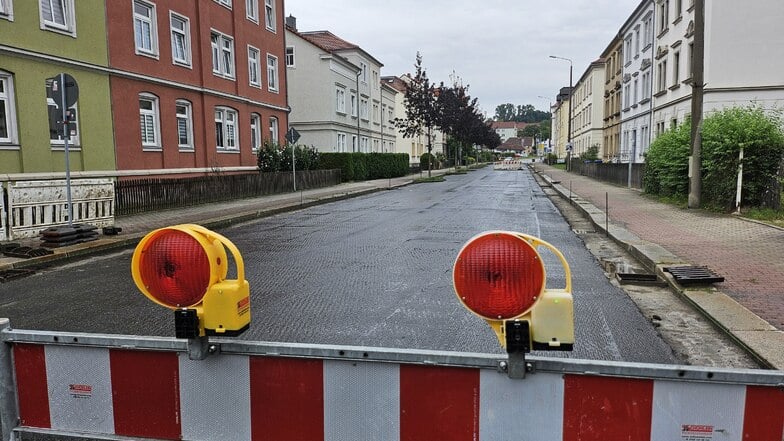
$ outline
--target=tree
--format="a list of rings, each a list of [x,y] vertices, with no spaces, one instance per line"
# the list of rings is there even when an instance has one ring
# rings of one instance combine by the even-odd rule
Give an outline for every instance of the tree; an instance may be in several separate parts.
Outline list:
[[[436,101],[435,87],[431,84],[426,72],[422,65],[422,55],[417,51],[415,67],[417,73],[406,85],[404,104],[406,111],[406,118],[395,118],[394,123],[396,128],[406,137],[412,138],[426,133],[427,138],[427,148],[428,154],[432,155],[432,130],[438,126],[440,117]],[[431,176],[432,161],[428,161],[428,176]]]
[[[467,92],[469,86],[464,86],[457,78],[450,87],[441,83],[438,92],[438,106],[441,118],[439,122],[439,128],[450,137],[450,147],[455,149],[455,156],[458,161],[465,156],[475,156],[474,145],[483,145],[494,148],[500,145],[500,137],[492,128],[491,124],[485,120],[478,108],[476,98],[471,98]]]
[[[516,106],[510,103],[506,103],[496,107],[496,111],[494,119],[497,121],[506,121],[527,122],[532,123],[550,119],[551,115],[549,112],[540,111],[530,104]]]
[[[506,103],[496,107],[495,120],[498,121],[515,121],[516,113],[516,109],[514,105],[510,103]]]

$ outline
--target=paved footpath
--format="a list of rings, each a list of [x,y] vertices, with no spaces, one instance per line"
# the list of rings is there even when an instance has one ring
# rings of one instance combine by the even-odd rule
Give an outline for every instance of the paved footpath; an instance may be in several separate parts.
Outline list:
[[[603,212],[606,208],[605,197],[609,202],[609,218],[612,225],[617,224],[644,240],[656,243],[685,261],[694,265],[706,266],[725,278],[724,282],[714,286],[780,330],[784,330],[784,229],[750,221],[731,215],[717,214],[701,210],[683,209],[655,201],[643,195],[640,191],[605,183],[564,171],[542,164],[536,164],[535,168],[545,175],[559,181],[562,187],[571,188],[572,193],[588,201]]]

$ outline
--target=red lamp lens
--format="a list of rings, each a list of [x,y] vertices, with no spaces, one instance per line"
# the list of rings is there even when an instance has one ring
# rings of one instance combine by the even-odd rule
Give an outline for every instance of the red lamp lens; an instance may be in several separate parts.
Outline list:
[[[200,302],[210,283],[210,265],[208,257],[201,244],[194,238],[184,232],[175,230],[165,230],[150,239],[141,255],[139,266],[141,278],[149,293],[160,302],[172,307],[183,307],[192,306]]]
[[[492,319],[509,319],[521,315],[534,305],[543,288],[545,280],[544,266],[533,247],[521,238],[507,233],[490,233],[474,239],[462,249],[454,266],[454,281],[457,294],[468,308],[480,316]]]

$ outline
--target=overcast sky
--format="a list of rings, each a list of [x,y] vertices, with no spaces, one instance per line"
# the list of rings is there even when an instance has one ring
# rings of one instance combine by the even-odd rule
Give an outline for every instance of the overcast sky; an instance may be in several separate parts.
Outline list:
[[[384,64],[381,75],[396,75],[413,72],[416,52],[420,51],[429,78],[435,82],[448,82],[453,71],[470,87],[469,94],[477,99],[489,118],[494,115],[496,106],[503,103],[530,104],[541,110],[547,110],[548,100],[537,97],[544,96],[553,100],[559,88],[569,84],[569,62],[547,58],[552,55],[573,59],[574,65],[574,83],[584,73],[590,62],[597,59],[638,4],[640,0],[417,0],[357,1],[335,0],[285,0],[286,15],[295,15],[299,31],[327,30],[346,40],[359,46]]]

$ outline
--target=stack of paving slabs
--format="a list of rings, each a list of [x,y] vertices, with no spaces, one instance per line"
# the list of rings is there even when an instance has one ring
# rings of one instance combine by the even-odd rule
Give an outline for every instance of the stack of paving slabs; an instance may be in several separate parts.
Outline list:
[[[99,235],[96,227],[91,225],[79,224],[74,224],[71,226],[61,226],[48,228],[40,232],[40,239],[43,241],[42,246],[49,248],[54,248],[66,246],[97,240]]]

